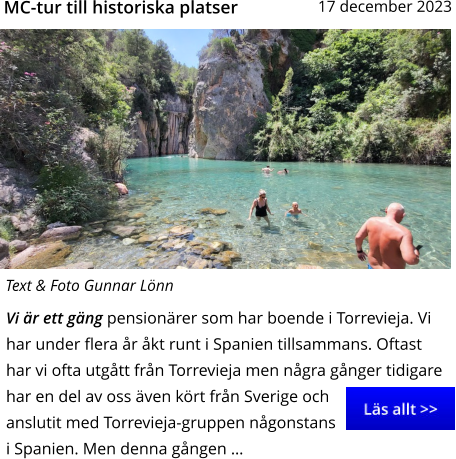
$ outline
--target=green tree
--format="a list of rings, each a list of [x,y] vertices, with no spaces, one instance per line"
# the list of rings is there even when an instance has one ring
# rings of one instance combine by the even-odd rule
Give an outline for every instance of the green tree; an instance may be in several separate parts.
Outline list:
[[[290,67],[286,75],[285,82],[277,97],[273,97],[273,102],[271,112],[267,113],[264,127],[257,132],[254,136],[255,148],[255,154],[257,157],[264,158],[271,161],[278,160],[295,160],[299,158],[298,153],[302,143],[301,128],[296,112],[288,105],[291,99],[292,91],[292,85],[293,71]]]
[[[304,79],[303,84],[307,85],[309,89],[306,93],[308,107],[324,99],[329,106],[339,112],[350,112],[363,100],[365,93],[385,78],[385,72],[382,63],[384,56],[384,45],[385,31],[379,30],[352,30],[345,33],[339,30],[332,30],[327,33],[323,42],[327,47],[305,54],[303,61]]]

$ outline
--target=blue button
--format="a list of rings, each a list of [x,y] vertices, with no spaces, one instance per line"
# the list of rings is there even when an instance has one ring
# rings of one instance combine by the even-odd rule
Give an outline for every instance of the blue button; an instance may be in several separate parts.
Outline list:
[[[346,387],[346,430],[455,430],[455,388],[446,387]]]

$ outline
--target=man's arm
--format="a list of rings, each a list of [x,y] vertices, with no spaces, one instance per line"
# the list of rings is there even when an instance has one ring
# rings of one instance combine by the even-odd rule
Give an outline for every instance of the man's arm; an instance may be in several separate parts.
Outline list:
[[[418,250],[416,250],[413,244],[413,238],[411,232],[407,230],[402,239],[400,247],[402,257],[405,262],[410,265],[415,265],[419,263],[420,259]]]
[[[362,261],[365,261],[367,257],[362,248],[363,243],[364,239],[368,236],[367,225],[368,221],[366,221],[360,229],[357,234],[355,238],[355,241],[358,258]]]

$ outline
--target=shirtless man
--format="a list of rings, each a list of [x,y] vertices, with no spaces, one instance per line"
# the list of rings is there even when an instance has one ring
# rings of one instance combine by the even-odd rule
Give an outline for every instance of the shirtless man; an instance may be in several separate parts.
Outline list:
[[[271,169],[269,165],[268,165],[264,168],[262,168],[262,172],[265,172],[263,173],[268,174],[274,170],[272,167]]]
[[[124,195],[130,194],[125,184],[118,182],[120,183],[115,183],[115,187],[116,187],[119,194],[119,196]]]
[[[392,203],[386,210],[386,217],[374,217],[367,220],[361,228],[356,236],[355,240],[358,257],[361,261],[365,261],[368,257],[369,264],[369,268],[376,269],[405,269],[406,264],[414,265],[419,263],[419,252],[414,246],[411,232],[406,228],[400,224],[405,215],[404,207],[398,203]],[[367,236],[369,240],[369,253],[367,256],[362,249],[363,241]]]

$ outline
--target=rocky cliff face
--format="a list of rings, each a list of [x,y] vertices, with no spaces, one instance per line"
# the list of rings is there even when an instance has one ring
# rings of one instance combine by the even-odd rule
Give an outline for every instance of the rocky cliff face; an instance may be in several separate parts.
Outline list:
[[[8,168],[0,163],[0,224],[10,222],[16,231],[25,234],[31,231],[38,220],[35,214],[34,200],[36,192],[33,187],[37,178],[23,167]]]
[[[290,64],[289,54],[290,40],[284,37],[280,29],[263,29],[257,31],[256,35],[236,44],[236,51],[229,53],[223,52],[211,53],[200,59],[198,81],[193,98],[193,106],[177,96],[166,96],[166,105],[164,111],[167,116],[167,122],[163,123],[154,115],[153,119],[147,122],[139,120],[136,129],[136,136],[140,141],[133,157],[146,157],[188,153],[190,156],[211,159],[237,160],[245,158],[249,147],[249,136],[260,114],[266,113],[271,107],[265,91],[265,83],[269,94],[276,93],[283,83],[283,78]]]
[[[136,137],[140,140],[133,157],[147,157],[178,154],[186,154],[188,151],[188,135],[191,116],[192,106],[178,96],[167,95],[165,99],[166,103],[164,111],[167,121],[163,123],[154,115],[151,121],[147,122],[140,119],[137,124],[136,129]]]
[[[264,54],[271,55],[274,48],[278,54],[278,66],[287,67],[289,41],[282,36],[280,30],[264,29],[252,40],[236,44],[237,52],[233,55],[223,53],[211,55],[200,60],[198,80],[194,96],[194,117],[192,123],[189,156],[202,158],[233,160],[245,158],[248,145],[248,135],[252,130],[259,115],[270,110],[270,103],[265,93],[263,82],[271,64],[265,59]]]

